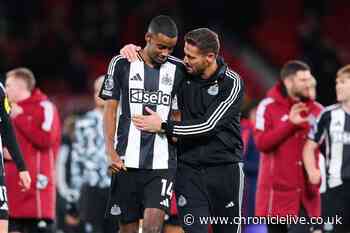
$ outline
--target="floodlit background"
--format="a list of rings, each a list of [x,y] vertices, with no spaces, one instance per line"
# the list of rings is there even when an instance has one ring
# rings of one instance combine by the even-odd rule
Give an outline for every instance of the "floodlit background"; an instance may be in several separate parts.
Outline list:
[[[58,104],[62,117],[73,111],[89,108],[91,101],[86,95],[92,92],[91,84],[94,79],[105,72],[109,60],[118,53],[122,45],[129,43],[144,45],[143,35],[151,18],[159,14],[167,14],[174,18],[180,30],[180,40],[174,55],[182,58],[183,35],[189,30],[199,27],[208,27],[219,33],[222,45],[221,53],[234,70],[241,74],[246,81],[248,99],[261,98],[278,77],[278,72],[282,64],[290,59],[301,59],[309,63],[318,82],[318,100],[326,106],[334,102],[334,78],[336,70],[342,65],[350,63],[350,25],[347,20],[350,9],[350,0],[319,0],[315,1],[289,0],[249,0],[239,1],[217,0],[213,1],[167,0],[94,0],[0,0],[0,73],[2,77],[7,70],[22,65],[34,70],[39,86]]]

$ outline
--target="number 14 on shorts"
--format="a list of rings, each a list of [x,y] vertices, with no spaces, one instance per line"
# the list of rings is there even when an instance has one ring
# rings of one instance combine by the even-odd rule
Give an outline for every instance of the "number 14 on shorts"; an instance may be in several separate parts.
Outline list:
[[[162,184],[161,196],[165,198],[160,202],[160,205],[164,206],[168,208],[169,208],[170,204],[170,201],[172,196],[172,192],[173,182],[168,182],[167,179],[163,179],[161,180]]]

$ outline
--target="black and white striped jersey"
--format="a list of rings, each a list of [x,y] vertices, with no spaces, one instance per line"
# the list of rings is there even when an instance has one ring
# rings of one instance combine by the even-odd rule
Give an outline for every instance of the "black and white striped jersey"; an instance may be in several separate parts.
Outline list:
[[[145,110],[146,106],[157,112],[163,120],[167,120],[170,115],[175,94],[181,83],[185,74],[185,68],[181,60],[170,56],[165,63],[156,68],[150,67],[141,60],[131,62],[119,55],[114,57],[111,61],[100,93],[100,97],[106,100],[113,99],[119,101],[117,133],[117,142],[116,149],[118,153],[123,159],[126,167],[148,169],[165,169],[175,166],[175,154],[165,135],[144,132],[137,129],[131,122],[131,115],[149,114]]]
[[[323,111],[314,125],[309,134],[309,138],[319,144],[325,142],[326,149],[325,154],[326,174],[327,186],[331,188],[341,185],[344,180],[350,180],[350,114],[344,111],[340,104],[336,104],[328,107]]]

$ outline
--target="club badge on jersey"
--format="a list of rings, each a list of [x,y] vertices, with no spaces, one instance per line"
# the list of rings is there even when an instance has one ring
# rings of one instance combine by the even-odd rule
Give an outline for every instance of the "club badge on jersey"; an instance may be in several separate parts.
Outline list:
[[[168,73],[167,73],[162,77],[161,82],[162,84],[166,86],[171,86],[173,83],[173,81],[171,77],[170,77]]]
[[[215,84],[209,87],[207,93],[208,91],[208,94],[213,96],[218,94],[219,90],[219,85],[217,84]]]
[[[107,74],[106,77],[105,84],[104,82],[104,87],[102,91],[102,94],[109,96],[112,96],[112,90],[114,87],[114,83],[113,76]]]

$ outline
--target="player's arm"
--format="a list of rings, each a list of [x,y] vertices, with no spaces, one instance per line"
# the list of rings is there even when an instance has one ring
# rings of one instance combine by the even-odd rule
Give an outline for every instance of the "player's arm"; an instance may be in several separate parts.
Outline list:
[[[308,139],[303,149],[303,161],[310,183],[314,184],[318,184],[320,181],[321,176],[320,171],[317,167],[316,164],[315,156],[316,154],[316,150],[323,141],[325,136],[326,131],[327,123],[329,120],[329,112],[322,112],[319,117],[318,119],[311,128],[308,135]]]
[[[207,111],[202,118],[192,120],[178,121],[169,121],[165,124],[163,124],[163,128],[168,135],[179,137],[196,137],[214,134],[219,131],[220,128],[228,124],[232,124],[232,122],[235,116],[240,113],[240,109],[243,99],[244,92],[244,88],[243,81],[237,77],[232,79],[224,85],[222,90],[217,94],[219,95],[215,101],[210,105]]]
[[[308,139],[303,149],[303,162],[307,173],[309,178],[310,183],[314,184],[318,184],[320,181],[320,170],[316,167],[315,152],[318,147],[318,144],[315,142],[309,139]]]
[[[115,143],[116,121],[116,115],[119,103],[118,101],[114,100],[106,100],[105,102],[103,118],[103,125],[105,141],[107,155],[111,156],[115,151],[114,145]]]
[[[161,132],[165,133],[169,136],[178,137],[198,137],[213,134],[219,131],[221,127],[230,124],[239,113],[241,104],[243,99],[243,81],[238,78],[234,78],[226,83],[218,94],[218,96],[208,108],[203,117],[197,119],[178,121],[168,120],[163,122],[159,115],[157,113],[146,107],[145,109],[150,115],[137,115],[132,118],[133,122],[138,129],[150,132]]]
[[[0,117],[2,121],[0,125],[1,125],[1,136],[5,146],[9,152],[11,156],[13,161],[15,162],[16,166],[19,171],[23,171],[27,170],[26,167],[22,154],[17,143],[16,136],[15,136],[11,121],[8,114],[6,105],[8,104],[6,98],[3,102],[5,101],[5,103],[1,103],[0,112]]]
[[[284,121],[281,121],[277,123],[272,121],[272,117],[273,113],[267,105],[263,101],[259,106],[257,111],[256,124],[256,129],[254,134],[257,147],[260,151],[265,153],[269,153],[273,151],[284,142],[289,137],[293,135],[295,131],[299,129],[303,123],[307,122],[307,118],[300,115],[301,112],[305,110],[305,107],[301,104],[297,104],[292,107],[288,116],[288,120]],[[264,101],[269,101],[269,99],[265,99]]]
[[[181,112],[179,111],[173,111],[172,114],[172,120],[177,121],[181,121]]]
[[[123,163],[115,149],[114,144],[115,144],[116,122],[116,116],[118,108],[119,102],[120,101],[112,100],[106,100],[104,108],[103,121],[103,126],[104,132],[106,153],[107,153],[109,163],[109,169],[110,169],[114,172],[118,172],[122,170],[126,170],[126,169]]]
[[[105,147],[108,158],[109,164],[109,169],[113,172],[118,172],[121,170],[127,170],[115,149],[115,142],[117,114],[121,92],[120,87],[120,82],[118,79],[120,76],[119,69],[118,67],[122,58],[119,54],[113,58],[109,63],[108,70],[103,83],[102,87],[100,91],[99,97],[105,100],[103,118],[103,129],[105,141]]]
[[[1,121],[0,128],[1,137],[3,141],[5,146],[9,152],[19,171],[20,185],[22,186],[22,190],[25,191],[29,189],[31,185],[31,178],[29,172],[28,172],[21,152],[18,145],[9,115],[9,105],[6,97],[1,100],[0,109],[0,117]]]
[[[181,104],[181,100],[179,98],[180,94],[181,96],[180,90],[182,81],[180,84],[176,86],[178,88],[175,91],[176,94],[174,95],[172,103],[172,108],[170,120],[175,121],[181,121],[181,112],[179,108]],[[178,142],[178,138],[176,137],[171,137],[173,142],[175,143]],[[183,80],[182,78],[181,80]]]
[[[181,121],[181,112],[177,110],[175,111],[176,110],[172,111],[171,120],[176,121]],[[178,138],[176,137],[172,137],[172,140],[175,144],[178,140]]]

